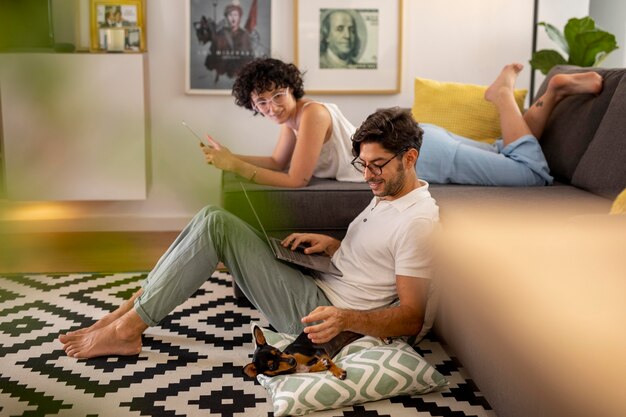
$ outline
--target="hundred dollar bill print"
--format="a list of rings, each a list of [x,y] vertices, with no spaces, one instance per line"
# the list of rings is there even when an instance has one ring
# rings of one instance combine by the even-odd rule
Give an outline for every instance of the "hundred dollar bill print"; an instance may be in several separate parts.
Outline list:
[[[295,36],[294,51],[296,65],[306,73],[307,94],[397,94],[400,90],[402,38],[402,0],[294,0]]]
[[[319,68],[324,69],[340,68],[361,69],[376,69],[378,65],[379,9],[356,9],[334,8],[332,9],[320,9],[320,63]]]

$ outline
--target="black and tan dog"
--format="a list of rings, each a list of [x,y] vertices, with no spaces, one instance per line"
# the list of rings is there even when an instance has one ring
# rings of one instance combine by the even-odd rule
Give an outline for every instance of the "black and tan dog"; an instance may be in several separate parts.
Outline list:
[[[308,339],[307,334],[303,332],[289,345],[282,351],[266,343],[262,330],[256,325],[253,331],[256,343],[256,348],[253,355],[253,361],[244,367],[244,373],[253,378],[260,374],[271,376],[301,372],[317,372],[329,370],[334,376],[342,380],[346,379],[346,371],[335,365],[332,359],[343,347],[355,340],[361,338],[361,334],[346,331],[342,332],[325,344],[315,344]]]

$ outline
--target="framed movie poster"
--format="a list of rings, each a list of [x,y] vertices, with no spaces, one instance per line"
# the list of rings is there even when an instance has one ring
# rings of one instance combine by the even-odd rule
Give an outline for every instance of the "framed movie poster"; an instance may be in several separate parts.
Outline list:
[[[91,50],[107,52],[141,52],[146,50],[143,0],[91,0],[90,5]]]
[[[306,72],[307,82],[307,93],[328,94],[394,94],[400,91],[401,72],[402,26],[402,0],[295,0],[295,17],[296,31],[295,51],[296,63],[301,70]]]
[[[186,92],[192,94],[230,94],[235,79],[239,69],[254,58],[271,56],[271,33],[272,13],[271,0],[187,0],[187,23]]]

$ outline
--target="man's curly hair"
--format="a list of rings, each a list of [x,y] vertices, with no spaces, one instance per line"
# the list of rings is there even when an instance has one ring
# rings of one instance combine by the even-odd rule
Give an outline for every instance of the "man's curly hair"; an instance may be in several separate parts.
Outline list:
[[[238,106],[243,107],[254,112],[255,116],[258,112],[254,108],[251,96],[252,93],[259,94],[279,88],[284,88],[288,87],[295,98],[299,99],[304,96],[303,75],[297,67],[293,64],[289,64],[276,59],[268,58],[259,58],[250,62],[241,68],[235,81],[232,90],[232,94],[235,98],[235,102]]]
[[[393,153],[399,152],[405,149],[414,148],[419,152],[422,144],[423,131],[419,126],[412,116],[409,110],[398,107],[381,109],[370,115],[355,132],[352,138],[352,151],[354,156],[358,156],[360,153],[361,144],[375,142],[381,144],[383,148]]]

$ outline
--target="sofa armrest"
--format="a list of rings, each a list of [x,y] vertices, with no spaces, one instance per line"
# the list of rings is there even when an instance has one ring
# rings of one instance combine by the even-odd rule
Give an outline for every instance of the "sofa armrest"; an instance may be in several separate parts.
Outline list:
[[[626,149],[623,140],[626,129],[626,119],[623,115],[624,102],[626,95],[626,69],[584,68],[566,65],[553,67],[537,92],[537,98],[544,93],[551,78],[555,75],[563,73],[576,73],[594,71],[603,76],[603,88],[600,94],[580,94],[567,97],[558,104],[550,116],[540,140],[541,145],[552,174],[558,182],[580,186],[596,194],[612,199],[624,188],[626,179],[624,152],[613,152]],[[601,182],[616,175],[621,174],[620,180],[611,182],[621,182],[621,187],[604,186]],[[618,115],[609,122],[605,120],[611,114]],[[585,169],[579,170],[579,164],[584,164]],[[621,171],[616,171],[615,167],[621,167]],[[588,155],[591,150],[593,154]]]

